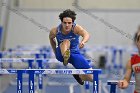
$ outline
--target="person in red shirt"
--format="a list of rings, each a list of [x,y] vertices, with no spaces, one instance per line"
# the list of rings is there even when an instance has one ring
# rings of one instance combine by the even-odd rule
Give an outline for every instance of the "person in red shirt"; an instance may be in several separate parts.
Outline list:
[[[134,38],[134,42],[136,46],[138,49],[138,54],[134,54],[128,62],[126,66],[126,72],[123,80],[120,80],[118,83],[118,87],[122,89],[124,89],[128,87],[131,77],[131,76],[134,71],[135,77],[135,82],[136,80],[135,89],[134,93],[140,93],[140,27],[139,25],[138,30],[135,35]]]

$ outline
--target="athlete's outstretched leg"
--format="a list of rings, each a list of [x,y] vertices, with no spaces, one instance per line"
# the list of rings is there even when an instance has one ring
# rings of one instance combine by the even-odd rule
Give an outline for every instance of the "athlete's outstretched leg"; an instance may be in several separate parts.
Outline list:
[[[79,75],[79,76],[82,80],[87,81],[93,82],[93,75],[91,74],[87,74],[89,75]]]
[[[84,56],[79,53],[75,54],[71,54],[71,64],[77,69],[92,69],[90,65],[89,66],[89,62],[84,58]],[[93,82],[93,75],[92,74],[89,74],[85,75],[79,75],[80,78],[85,81],[89,81]]]
[[[68,63],[68,62],[70,55],[70,48],[69,50],[70,46],[70,41],[67,39],[65,39],[60,45],[61,53],[64,59],[63,65],[64,63],[65,67]]]

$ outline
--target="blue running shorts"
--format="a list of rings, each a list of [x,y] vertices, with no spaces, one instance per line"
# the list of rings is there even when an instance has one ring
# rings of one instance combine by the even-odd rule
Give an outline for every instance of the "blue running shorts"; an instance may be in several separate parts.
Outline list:
[[[79,51],[75,52],[72,52],[71,50],[70,58],[69,59],[69,63],[70,63],[77,69],[87,69],[91,68],[90,64],[89,63]],[[56,49],[56,54],[55,55],[57,60],[61,62],[65,61],[64,60],[63,57],[61,53],[60,47],[59,45]]]

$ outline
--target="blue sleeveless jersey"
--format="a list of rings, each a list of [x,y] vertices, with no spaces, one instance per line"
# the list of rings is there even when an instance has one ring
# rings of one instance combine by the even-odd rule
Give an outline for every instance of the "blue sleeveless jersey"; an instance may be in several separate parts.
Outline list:
[[[73,32],[75,26],[76,26],[75,22],[72,27],[72,30],[66,35],[63,34],[61,28],[62,30],[62,25],[61,24],[57,27],[57,31],[56,38],[58,43],[58,47],[62,41],[63,43],[63,40],[67,39],[70,40],[70,44],[71,42],[70,47],[71,52],[75,52],[79,51],[79,35],[78,34],[74,34],[74,30]]]

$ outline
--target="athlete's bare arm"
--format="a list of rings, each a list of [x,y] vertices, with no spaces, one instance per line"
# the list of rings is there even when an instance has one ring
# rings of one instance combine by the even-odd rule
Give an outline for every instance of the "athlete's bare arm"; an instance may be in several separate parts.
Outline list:
[[[132,73],[131,61],[128,61],[127,65],[126,66],[126,72],[123,80],[120,80],[118,83],[118,87],[123,89],[128,87],[131,77]]]
[[[56,39],[55,41],[56,34],[56,30],[57,32],[56,28],[53,28],[50,32],[49,37],[50,43],[53,49],[53,50],[55,54],[56,48]]]
[[[83,37],[81,42],[79,46],[79,48],[83,48],[85,44],[89,39],[89,33],[83,28],[79,25],[76,25],[74,29],[74,33],[79,35]]]

